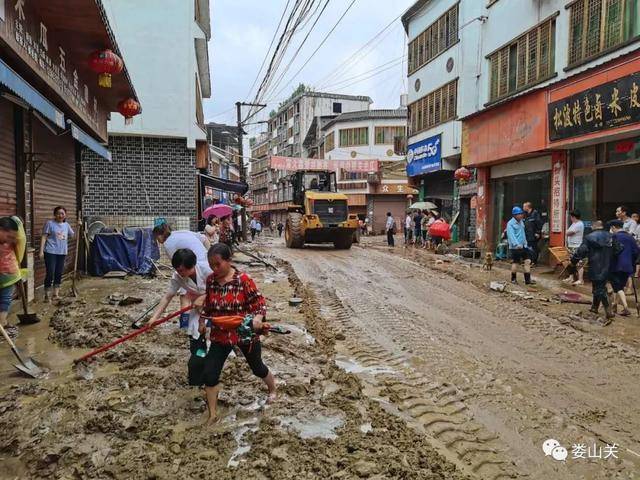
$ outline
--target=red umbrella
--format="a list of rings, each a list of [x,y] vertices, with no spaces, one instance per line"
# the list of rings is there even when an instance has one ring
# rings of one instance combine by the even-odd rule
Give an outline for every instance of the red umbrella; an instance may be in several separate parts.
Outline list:
[[[233,211],[229,205],[223,204],[215,204],[205,209],[202,213],[203,218],[208,219],[211,215],[216,217],[221,218],[231,215]]]

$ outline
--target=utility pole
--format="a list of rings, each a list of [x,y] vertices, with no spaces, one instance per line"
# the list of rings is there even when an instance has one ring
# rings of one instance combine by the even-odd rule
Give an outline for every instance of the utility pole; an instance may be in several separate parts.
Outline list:
[[[258,104],[242,102],[236,102],[237,118],[237,128],[238,150],[239,154],[238,165],[240,177],[240,181],[247,183],[247,177],[244,163],[243,146],[243,126],[244,124],[242,120],[242,106],[252,106],[266,108],[266,104]],[[246,241],[247,235],[246,212],[243,206],[241,218],[241,227],[242,231],[241,236],[244,241]]]

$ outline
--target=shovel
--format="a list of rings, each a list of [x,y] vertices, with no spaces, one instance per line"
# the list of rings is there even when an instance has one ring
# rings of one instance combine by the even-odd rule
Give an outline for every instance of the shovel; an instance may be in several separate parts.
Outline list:
[[[169,315],[150,323],[135,331],[117,339],[114,341],[89,352],[79,358],[74,360],[73,363],[77,364],[108,350],[122,343],[156,327],[157,326],[170,320],[175,317],[192,309],[193,305],[189,305]]]
[[[77,298],[79,296],[77,287],[76,282],[77,284],[77,273],[78,261],[80,242],[80,237],[82,230],[82,225],[81,221],[82,215],[79,211],[79,216],[76,235],[76,239],[73,274],[72,281],[72,296]]]
[[[38,323],[41,321],[35,313],[29,313],[27,303],[27,297],[23,281],[18,282],[18,287],[22,303],[24,313],[18,315],[19,323],[24,325],[28,325]]]
[[[142,322],[145,318],[160,302],[160,300],[158,300],[152,305],[143,313],[131,324],[131,328],[134,329],[138,329],[142,327]]]
[[[41,368],[36,365],[32,358],[28,357],[24,358],[20,353],[15,345],[3,327],[0,324],[0,331],[6,341],[10,346],[13,353],[19,361],[19,364],[14,364],[14,367],[21,372],[25,374],[34,378],[38,378],[44,374]]]

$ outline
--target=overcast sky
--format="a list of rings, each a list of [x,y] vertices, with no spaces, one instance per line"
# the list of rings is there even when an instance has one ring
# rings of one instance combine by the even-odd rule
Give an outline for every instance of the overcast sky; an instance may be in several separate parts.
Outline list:
[[[348,64],[340,68],[330,77],[326,78],[340,63],[348,58],[388,24],[407,9],[415,0],[357,0],[327,41],[297,77],[290,78],[304,63],[350,4],[352,0],[331,0],[327,8],[279,87],[266,96],[272,98],[260,121],[300,83],[312,85],[316,90],[347,94],[368,95],[375,101],[371,108],[396,108],[399,104],[399,98],[406,88],[406,60],[398,64],[406,51],[404,31],[399,19],[374,42],[374,48],[369,47]],[[254,99],[247,96],[264,57],[287,0],[211,0],[212,38],[209,47],[210,64],[212,80],[212,98],[204,100],[205,118],[209,121],[236,124],[235,102]],[[293,38],[281,67],[281,71],[306,34],[307,29]],[[251,136],[259,132],[260,126],[246,127]]]

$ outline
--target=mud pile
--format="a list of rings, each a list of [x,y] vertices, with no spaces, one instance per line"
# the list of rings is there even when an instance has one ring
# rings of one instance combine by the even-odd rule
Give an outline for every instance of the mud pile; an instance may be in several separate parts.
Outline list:
[[[151,479],[190,478],[249,479],[388,478],[457,480],[464,477],[429,445],[424,437],[363,395],[360,380],[335,366],[334,333],[319,314],[316,300],[286,263],[281,265],[290,279],[275,278],[260,268],[251,271],[269,301],[270,321],[289,326],[293,334],[264,338],[263,358],[279,380],[279,399],[275,404],[266,406],[263,382],[252,376],[242,356],[229,358],[223,371],[218,424],[205,427],[206,409],[202,389],[187,386],[186,365],[189,355],[187,338],[172,323],[164,325],[106,353],[90,366],[93,375],[79,377],[75,371],[55,372],[49,380],[19,384],[3,390],[0,403],[0,478],[82,478],[93,479],[132,478]],[[60,307],[51,317],[51,338],[63,346],[95,347],[129,331],[131,314],[124,308],[78,302]],[[301,309],[288,306],[287,300],[295,295],[305,299]],[[139,296],[143,289],[133,278],[127,290]],[[158,281],[155,287],[161,290],[163,282]]]

